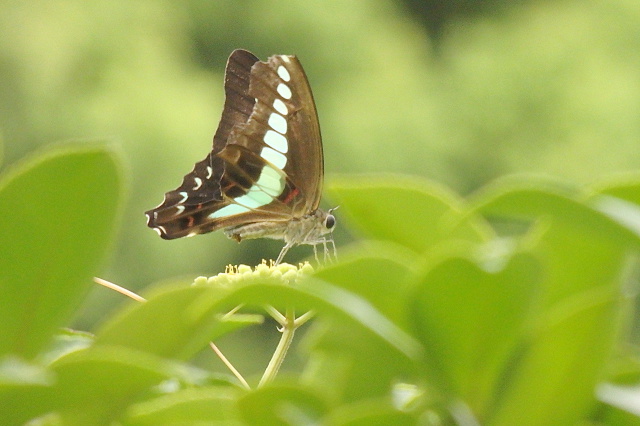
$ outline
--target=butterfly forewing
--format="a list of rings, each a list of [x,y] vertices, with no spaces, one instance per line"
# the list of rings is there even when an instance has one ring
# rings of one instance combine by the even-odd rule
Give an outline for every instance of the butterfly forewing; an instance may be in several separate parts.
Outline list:
[[[321,137],[315,105],[309,83],[301,65],[295,56],[278,55],[269,58],[268,62],[258,62],[253,67],[250,91],[258,100],[247,128],[246,134],[256,138],[262,149],[263,157],[284,171],[287,177],[290,191],[286,191],[280,199],[285,205],[281,208],[290,212],[293,208],[293,215],[298,217],[317,209],[321,196],[323,176],[323,161]]]
[[[269,58],[268,62],[261,62],[252,54],[243,50],[236,50],[230,55],[225,74],[225,104],[221,120],[215,135],[212,152],[202,161],[196,164],[193,171],[184,177],[182,185],[175,190],[167,193],[162,204],[147,213],[148,225],[156,230],[165,240],[209,232],[226,227],[258,222],[287,221],[314,211],[319,204],[323,171],[322,147],[316,111],[308,81],[300,64],[294,56],[277,55]]]

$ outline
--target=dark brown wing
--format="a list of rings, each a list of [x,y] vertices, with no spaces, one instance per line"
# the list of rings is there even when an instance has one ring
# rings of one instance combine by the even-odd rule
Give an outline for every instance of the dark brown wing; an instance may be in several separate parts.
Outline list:
[[[276,55],[269,58],[268,62],[258,62],[253,67],[249,93],[259,99],[247,127],[247,134],[264,135],[270,131],[269,135],[273,135],[274,129],[269,126],[269,120],[274,113],[282,116],[287,120],[286,135],[288,142],[287,162],[283,170],[297,195],[287,194],[289,198],[293,197],[293,201],[286,202],[287,207],[279,207],[285,209],[293,208],[293,216],[298,217],[316,210],[319,205],[322,192],[323,176],[323,151],[317,111],[309,83],[302,66],[295,56]],[[273,106],[279,101],[283,102],[288,114],[284,115]],[[264,143],[264,138],[258,138],[258,142]]]
[[[225,81],[226,99],[221,121],[214,137],[213,149],[206,159],[196,164],[193,171],[184,177],[182,185],[175,190],[167,193],[161,205],[147,212],[148,225],[156,230],[165,240],[213,231],[225,227],[264,221],[287,221],[315,210],[318,206],[322,190],[323,162],[321,139],[315,106],[307,79],[297,57],[280,55],[269,58],[268,62],[259,62],[255,56],[245,50],[236,50],[231,55],[226,66]]]

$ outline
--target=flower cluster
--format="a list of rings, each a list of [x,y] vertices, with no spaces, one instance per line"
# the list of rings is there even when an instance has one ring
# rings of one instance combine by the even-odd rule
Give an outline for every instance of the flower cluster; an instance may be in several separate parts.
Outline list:
[[[300,277],[306,275],[310,275],[314,270],[309,262],[299,263],[298,266],[286,263],[275,265],[272,260],[268,262],[265,260],[254,268],[244,264],[236,265],[228,265],[224,272],[211,277],[199,276],[194,281],[194,285],[203,285],[232,286],[255,279],[271,278],[282,282],[288,285],[297,282]]]

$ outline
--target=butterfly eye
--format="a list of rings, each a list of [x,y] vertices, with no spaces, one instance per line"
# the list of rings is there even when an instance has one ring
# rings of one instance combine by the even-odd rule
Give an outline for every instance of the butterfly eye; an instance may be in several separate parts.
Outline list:
[[[335,221],[336,223],[335,217],[332,215],[330,214],[326,217],[325,222],[325,227],[328,229],[332,229],[335,225]]]

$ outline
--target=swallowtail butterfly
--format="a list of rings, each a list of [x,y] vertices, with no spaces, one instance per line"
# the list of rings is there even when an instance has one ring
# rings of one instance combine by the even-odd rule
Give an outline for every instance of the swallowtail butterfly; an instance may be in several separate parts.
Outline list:
[[[279,264],[290,247],[301,244],[315,245],[323,243],[325,258],[328,254],[327,243],[332,243],[335,255],[335,246],[331,237],[331,232],[336,222],[331,210],[326,211],[319,208],[323,181],[323,157],[321,137],[315,104],[306,75],[296,56],[276,55],[263,62],[246,50],[235,50],[229,57],[225,72],[225,103],[220,122],[213,139],[213,149],[204,160],[197,163],[178,188],[165,194],[164,201],[157,207],[146,212],[148,226],[152,228],[164,239],[186,237],[222,229],[227,236],[238,241],[255,238],[284,239],[285,245],[275,262]]]

